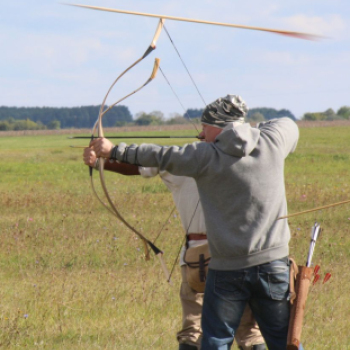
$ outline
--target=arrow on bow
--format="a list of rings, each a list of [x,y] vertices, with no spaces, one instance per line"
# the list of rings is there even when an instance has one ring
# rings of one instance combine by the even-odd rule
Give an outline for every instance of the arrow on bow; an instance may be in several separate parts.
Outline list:
[[[146,13],[131,11],[122,10],[102,7],[85,5],[77,4],[71,4],[65,3],[67,5],[85,8],[95,10],[126,14],[130,15],[134,15],[165,19],[173,20],[177,21],[181,21],[214,25],[223,26],[242,29],[254,30],[268,32],[287,36],[301,39],[310,40],[318,40],[324,37],[313,34],[291,31],[276,29],[267,28],[252,26],[243,25],[217,22],[204,20],[179,17],[164,15]]]
[[[337,203],[330,204],[323,206],[311,209],[299,212],[284,216],[278,218],[277,220],[279,220],[293,217],[308,213],[321,210],[326,209],[340,205],[350,203],[350,200],[346,200],[346,201],[337,202]]]
[[[181,139],[185,138],[200,139],[203,139],[198,136],[172,136],[168,135],[154,136],[145,136],[135,135],[133,136],[105,136],[106,138],[111,139],[177,139],[177,138]],[[68,139],[91,139],[91,137],[89,136],[79,136],[75,137],[68,137]]]

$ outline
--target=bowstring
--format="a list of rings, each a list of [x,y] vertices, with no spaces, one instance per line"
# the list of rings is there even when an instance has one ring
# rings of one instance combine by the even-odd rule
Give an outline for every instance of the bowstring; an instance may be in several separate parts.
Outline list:
[[[164,23],[163,24],[163,28],[167,35],[181,62],[192,82],[205,107],[206,107],[207,104],[204,99],[201,93],[190,72],[174,42],[170,35],[170,34],[166,27]],[[159,69],[162,75],[172,91],[184,111],[184,117],[193,125],[199,135],[199,132],[196,126],[189,116],[188,112],[185,108],[179,97],[173,88],[170,82],[165,75],[160,66]]]
[[[161,234],[165,226],[166,226],[170,219],[176,208],[176,206],[174,206],[171,211],[168,217],[167,218],[164,222],[157,235],[153,242],[155,244],[157,240]]]
[[[199,95],[205,106],[207,105],[201,93],[200,92],[198,87],[188,69],[177,48],[169,33],[164,24],[163,23],[163,27],[167,35],[175,50],[189,76],[197,91]]]
[[[199,89],[187,67],[180,53],[170,35],[164,24],[163,23],[163,27],[171,43],[182,63],[193,84],[205,107],[206,103],[202,95],[199,90]],[[158,68],[166,82],[169,86],[174,95],[184,111],[184,115],[185,119],[189,121],[194,127],[199,135],[199,130],[195,124],[189,116],[188,112],[181,101],[178,95],[175,91],[170,82],[161,68],[161,67]],[[169,276],[169,282],[175,267],[179,258],[181,251],[187,236],[191,225],[199,205],[200,200],[199,199],[194,210],[188,226],[185,233],[184,237],[181,242],[180,248],[179,248],[173,263]],[[164,223],[154,241],[154,242],[158,239],[167,223],[168,223],[171,216],[176,208],[175,205],[168,218]]]
[[[184,112],[185,119],[187,119],[193,126],[197,132],[198,136],[199,135],[199,131],[197,127],[193,121],[191,119],[188,114],[188,111],[186,110],[179,97],[176,93],[166,76],[160,66],[159,69],[162,75],[172,91],[182,108],[183,108]]]
[[[175,267],[177,263],[183,246],[187,236],[189,232],[189,229],[191,225],[197,210],[200,202],[199,198],[196,205],[196,206],[194,210],[185,234],[181,242],[181,244],[177,254],[174,260],[169,276],[169,282],[170,280],[172,275]]]

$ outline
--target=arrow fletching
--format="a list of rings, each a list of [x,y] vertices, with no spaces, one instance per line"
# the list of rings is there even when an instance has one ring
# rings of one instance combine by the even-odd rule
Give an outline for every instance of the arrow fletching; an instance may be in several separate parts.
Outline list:
[[[316,276],[318,273],[320,269],[320,266],[318,265],[316,265],[314,269],[314,275]]]
[[[328,282],[331,277],[331,273],[326,273],[325,278],[324,276],[323,284],[327,282],[327,280]]]
[[[316,274],[314,277],[312,284],[313,285],[315,285],[318,280],[319,280],[320,276],[319,274]]]

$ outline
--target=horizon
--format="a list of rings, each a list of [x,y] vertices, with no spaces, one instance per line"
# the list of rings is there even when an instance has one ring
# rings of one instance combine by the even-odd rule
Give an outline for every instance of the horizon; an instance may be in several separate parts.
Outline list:
[[[337,0],[333,2],[312,0],[306,3],[301,0],[282,2],[275,0],[264,3],[254,0],[239,4],[228,0],[206,1],[195,0],[189,3],[182,0],[165,2],[158,0],[148,1],[132,0],[127,3],[115,0],[84,0],[83,4],[136,11],[254,26],[297,31],[326,36],[324,40],[314,41],[302,40],[269,33],[166,20],[165,25],[207,104],[219,97],[232,93],[241,95],[251,109],[261,106],[272,106],[265,108],[287,109],[299,120],[304,113],[324,111],[331,107],[334,111],[349,104],[350,88],[350,72],[347,68],[350,62],[350,4],[344,0]],[[158,19],[104,12],[66,6],[51,0],[38,0],[34,3],[18,0],[16,4],[9,2],[3,4],[0,16],[0,42],[5,49],[0,59],[2,69],[0,89],[0,105],[19,107],[32,107],[43,106],[60,108],[100,104],[110,85],[120,72],[141,56],[150,43],[157,25]],[[109,105],[142,84],[151,73],[154,57],[160,57],[162,69],[185,108],[203,109],[203,103],[163,30],[153,53],[121,79],[107,101]],[[164,78],[159,74],[153,82],[123,103],[133,115],[141,112],[162,111],[168,120],[171,113],[184,114],[183,110]]]

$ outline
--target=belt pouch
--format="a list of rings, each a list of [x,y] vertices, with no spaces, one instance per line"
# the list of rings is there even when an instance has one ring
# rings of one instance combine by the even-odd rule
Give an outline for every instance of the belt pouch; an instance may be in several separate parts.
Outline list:
[[[184,256],[184,260],[186,264],[186,269],[187,281],[190,287],[194,290],[198,292],[203,293],[205,289],[205,284],[206,278],[208,271],[208,265],[210,260],[210,256],[209,252],[208,243],[195,247],[187,248]]]

